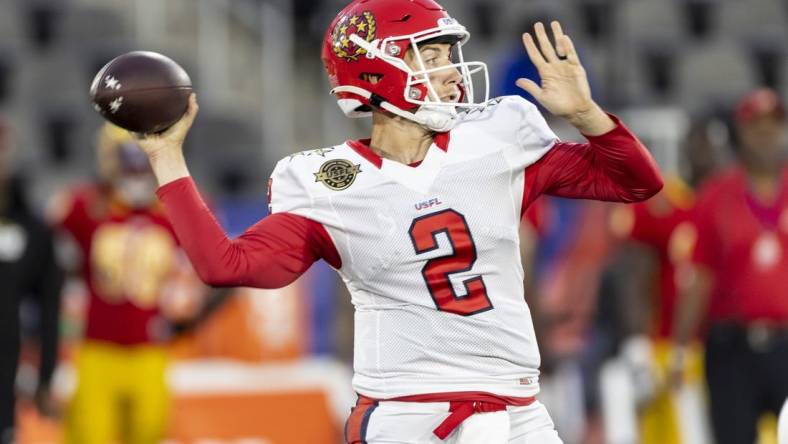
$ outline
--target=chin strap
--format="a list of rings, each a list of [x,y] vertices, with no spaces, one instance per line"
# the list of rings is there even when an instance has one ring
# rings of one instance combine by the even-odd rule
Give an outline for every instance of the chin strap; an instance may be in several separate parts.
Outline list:
[[[427,128],[432,131],[441,132],[445,132],[450,130],[458,123],[458,114],[455,106],[438,106],[422,105],[416,113],[406,111],[386,101],[382,97],[375,95],[368,91],[362,88],[353,86],[340,86],[331,90],[331,94],[340,93],[350,93],[358,95],[367,99],[372,106],[417,123]]]
[[[440,132],[447,132],[454,128],[458,122],[458,113],[455,107],[444,107],[446,106],[435,107],[427,105],[422,105],[414,115],[419,121],[419,123],[433,131]]]

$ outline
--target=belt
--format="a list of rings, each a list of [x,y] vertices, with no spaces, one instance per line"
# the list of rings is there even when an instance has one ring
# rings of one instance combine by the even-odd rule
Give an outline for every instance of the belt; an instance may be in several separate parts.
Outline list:
[[[508,406],[529,406],[537,399],[533,396],[524,398],[500,396],[482,392],[457,392],[455,393],[442,393],[405,396],[391,399],[387,401],[420,402],[449,402],[450,415],[433,430],[434,434],[442,440],[448,436],[468,418],[475,413],[505,411]]]
[[[741,338],[751,351],[758,352],[764,352],[770,349],[776,342],[784,339],[788,339],[788,325],[784,325],[772,322],[753,321],[745,323],[722,322],[712,326],[709,333],[715,332],[719,335],[726,336],[732,338]]]
[[[449,411],[452,413],[432,432],[439,438],[443,440],[468,418],[475,413],[493,412],[506,410],[507,405],[495,403],[479,401],[454,401],[450,403]]]
[[[782,338],[788,338],[788,328],[781,326],[776,326],[768,324],[758,323],[754,323],[745,327],[745,332],[748,343],[753,350],[763,352],[770,348],[775,340]]]

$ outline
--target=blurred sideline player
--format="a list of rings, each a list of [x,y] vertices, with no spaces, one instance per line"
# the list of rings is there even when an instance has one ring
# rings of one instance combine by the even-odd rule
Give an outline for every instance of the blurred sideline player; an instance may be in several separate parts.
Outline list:
[[[699,345],[694,343],[682,352],[689,367],[680,391],[673,391],[670,369],[675,354],[670,342],[676,303],[678,281],[686,272],[697,235],[690,217],[695,198],[693,191],[716,167],[722,139],[717,135],[721,122],[702,118],[691,127],[683,147],[683,153],[688,169],[688,183],[676,174],[666,177],[665,189],[648,201],[630,206],[618,206],[611,217],[611,229],[621,239],[634,241],[621,247],[619,266],[624,267],[622,302],[628,336],[621,345],[620,358],[605,365],[602,372],[601,388],[607,409],[607,434],[610,443],[633,442],[671,444],[708,442],[701,385],[702,369]],[[624,417],[634,421],[628,424]],[[636,417],[640,426],[634,423]]]
[[[603,271],[615,243],[607,227],[612,204],[602,202],[582,201],[550,197],[539,198],[542,216],[542,228],[539,233],[537,259],[531,268],[531,279],[538,279],[528,300],[539,342],[542,365],[540,371],[540,399],[548,408],[564,439],[569,442],[578,442],[586,437],[598,434],[598,425],[590,413],[595,410],[596,365],[600,334],[596,334],[594,321],[598,314]]]
[[[585,145],[558,141],[534,105],[514,96],[489,101],[484,92],[475,97],[472,72],[487,78],[485,64],[463,61],[460,48],[470,35],[433,0],[373,0],[353,2],[340,12],[326,33],[322,56],[341,108],[351,117],[373,116],[372,138],[295,154],[278,162],[270,183],[272,213],[235,240],[229,240],[203,203],[186,167],[181,147],[198,109],[193,95],[187,115],[167,133],[140,138],[161,186],[158,193],[200,277],[214,285],[240,285],[274,288],[289,284],[321,257],[339,271],[351,293],[356,310],[354,387],[360,397],[346,425],[346,440],[351,443],[370,442],[561,443],[546,409],[534,397],[538,391],[539,356],[527,306],[523,300],[523,271],[519,260],[518,229],[523,211],[540,193],[631,202],[646,199],[661,189],[662,181],[651,156],[633,135],[592,101],[584,72],[571,43],[555,21],[552,26],[557,45],[553,47],[542,24],[536,25],[536,41],[528,34],[523,38],[527,52],[541,73],[542,85],[523,79],[518,82],[551,112],[566,118],[590,139]]]
[[[682,291],[677,314],[675,335],[678,346],[685,347],[700,321],[706,321],[705,370],[710,398],[712,424],[718,444],[753,442],[756,436],[756,424],[763,413],[777,414],[788,394],[788,300],[785,296],[785,280],[788,275],[788,170],[785,163],[788,131],[784,106],[778,95],[770,89],[760,89],[745,96],[735,109],[738,162],[710,178],[700,192],[693,218],[699,236],[693,256],[693,270]]]
[[[0,280],[2,288],[0,295],[0,444],[10,444],[15,442],[16,403],[17,399],[16,384],[22,337],[20,331],[23,327],[20,317],[20,306],[26,297],[35,301],[37,309],[36,315],[37,338],[40,345],[38,357],[38,377],[34,400],[39,413],[46,415],[54,413],[50,395],[50,383],[57,362],[58,342],[59,305],[63,274],[56,261],[52,232],[30,206],[25,195],[24,182],[14,170],[14,149],[10,125],[0,115]]]
[[[129,444],[157,444],[164,436],[170,402],[165,376],[168,358],[164,342],[170,335],[170,321],[187,318],[197,311],[197,297],[205,288],[197,282],[185,256],[179,249],[175,236],[155,196],[155,180],[144,155],[127,132],[107,124],[98,132],[97,151],[100,181],[76,187],[64,196],[58,196],[52,205],[52,217],[75,241],[81,254],[81,273],[90,294],[83,341],[76,352],[75,365],[78,380],[76,390],[69,404],[66,421],[66,442],[76,444],[105,444],[118,441]]]

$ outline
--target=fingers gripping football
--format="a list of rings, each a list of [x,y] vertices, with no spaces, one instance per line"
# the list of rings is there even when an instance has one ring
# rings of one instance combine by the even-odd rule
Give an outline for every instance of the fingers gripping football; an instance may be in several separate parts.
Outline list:
[[[180,120],[163,132],[154,134],[144,134],[134,133],[140,147],[147,155],[154,173],[160,186],[190,175],[184,157],[182,147],[185,139],[199,109],[195,94],[191,93],[187,110]]]
[[[564,34],[559,22],[553,21],[551,25],[555,42],[554,46],[550,41],[544,26],[540,21],[534,27],[534,32],[536,39],[529,33],[523,33],[523,41],[527,54],[537,70],[541,79],[541,85],[529,79],[523,78],[518,79],[516,84],[530,94],[546,109],[556,116],[567,117],[586,112],[594,107],[586,72],[579,60],[577,53],[570,38]]]
[[[150,157],[155,157],[164,154],[165,151],[180,150],[198,112],[199,108],[195,94],[193,92],[190,96],[187,110],[178,122],[173,125],[164,132],[152,134],[134,134],[142,150]]]

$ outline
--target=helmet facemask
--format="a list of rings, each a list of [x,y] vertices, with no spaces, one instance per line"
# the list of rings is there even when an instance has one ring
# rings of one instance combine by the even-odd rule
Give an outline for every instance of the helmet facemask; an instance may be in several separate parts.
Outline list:
[[[440,35],[436,37],[429,34],[425,37],[410,36],[409,46],[418,67],[415,71],[404,63],[406,73],[408,78],[404,92],[404,99],[408,102],[420,106],[432,106],[454,108],[481,108],[487,105],[489,93],[489,81],[487,73],[486,64],[482,62],[465,62],[461,48],[468,39],[469,35],[465,32],[461,34],[450,33]],[[455,101],[442,101],[437,92],[433,87],[431,75],[451,69],[459,71],[461,79],[458,85],[460,95]],[[451,44],[451,64],[441,66],[433,68],[427,68],[422,54],[422,47],[433,43],[444,43]],[[473,76],[478,75],[483,77],[484,90],[477,102]],[[426,94],[418,94],[421,89]]]

